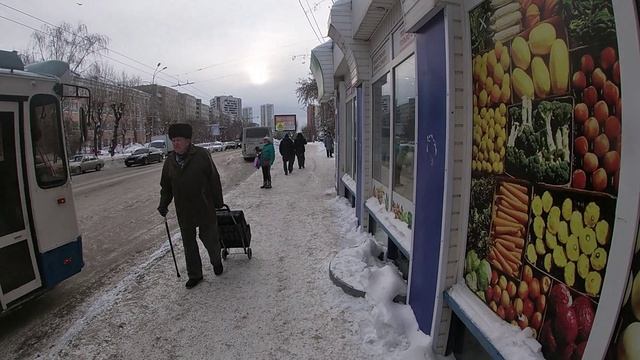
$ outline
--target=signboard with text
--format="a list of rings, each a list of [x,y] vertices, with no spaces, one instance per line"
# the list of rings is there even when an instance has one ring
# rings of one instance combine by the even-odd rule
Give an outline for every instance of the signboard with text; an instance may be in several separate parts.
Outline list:
[[[274,120],[276,131],[296,131],[297,122],[296,121],[296,115],[274,115]]]

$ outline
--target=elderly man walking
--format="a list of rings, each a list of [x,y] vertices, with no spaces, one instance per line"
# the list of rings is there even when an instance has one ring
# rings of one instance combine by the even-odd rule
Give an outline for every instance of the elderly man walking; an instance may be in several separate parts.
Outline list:
[[[219,174],[207,150],[191,144],[192,129],[189,124],[172,124],[167,132],[175,150],[169,153],[163,167],[160,184],[161,188],[161,195],[158,210],[163,217],[167,216],[169,203],[175,198],[175,206],[184,248],[187,271],[189,279],[186,284],[187,289],[197,285],[203,278],[201,258],[196,240],[196,227],[199,231],[199,237],[207,250],[216,275],[220,275],[224,271],[220,255],[220,245],[218,235],[217,219],[215,209],[223,207],[223,197]]]

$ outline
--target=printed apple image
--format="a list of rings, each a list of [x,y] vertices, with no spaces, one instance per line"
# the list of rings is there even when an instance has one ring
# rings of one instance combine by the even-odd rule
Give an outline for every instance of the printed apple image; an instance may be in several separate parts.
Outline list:
[[[604,98],[608,105],[613,106],[615,106],[620,96],[618,87],[612,82],[610,81],[606,81],[603,92]]]
[[[589,174],[593,173],[598,167],[599,165],[599,161],[597,156],[593,153],[588,152],[584,157],[583,160],[583,168],[586,173]]]
[[[619,120],[618,117],[614,116],[610,116],[606,119],[605,124],[605,133],[611,142],[616,141],[617,141],[620,135],[621,129],[621,125]]]
[[[620,68],[619,63],[617,60],[613,66],[613,81],[618,85],[620,85]]]
[[[592,56],[588,54],[586,54],[582,56],[581,61],[581,71],[587,75],[591,74],[595,66],[595,64]]]
[[[609,151],[610,147],[610,145],[608,137],[603,133],[596,137],[594,141],[594,151],[595,155],[601,158]]]
[[[572,178],[572,187],[579,189],[584,189],[586,186],[586,176],[585,172],[581,169],[578,169],[574,171]]]
[[[587,140],[592,141],[599,135],[600,131],[599,123],[598,122],[596,118],[592,117],[591,117],[589,118],[588,118],[584,125],[583,134],[587,139]]]
[[[529,288],[528,284],[524,281],[522,281],[519,286],[518,289],[518,294],[519,298],[524,299],[526,299],[529,295]]]
[[[601,51],[600,58],[600,63],[605,70],[609,70],[617,60],[616,55],[616,50],[611,47],[606,47]]]
[[[599,100],[594,106],[594,116],[598,122],[600,126],[604,125],[604,124],[606,120],[609,115],[609,111],[608,106],[606,102],[602,100]]]
[[[585,74],[581,71],[577,71],[573,76],[572,80],[572,84],[573,88],[577,91],[581,91],[585,88],[587,84],[587,80]]]
[[[575,139],[574,149],[575,153],[579,156],[584,156],[588,151],[588,141],[585,136],[580,136]]]
[[[593,107],[598,100],[598,96],[597,89],[593,86],[589,86],[583,90],[583,100],[586,105],[590,108]]]
[[[606,189],[608,180],[606,172],[603,168],[598,168],[592,175],[592,185],[594,190],[597,191],[603,191]]]
[[[601,68],[596,68],[593,73],[592,76],[592,82],[596,89],[600,90],[604,87],[605,83],[607,80],[606,76],[602,70]]]
[[[616,151],[609,151],[604,155],[603,162],[603,166],[607,173],[608,174],[612,175],[614,174],[619,170],[620,166],[620,156],[618,152]]]

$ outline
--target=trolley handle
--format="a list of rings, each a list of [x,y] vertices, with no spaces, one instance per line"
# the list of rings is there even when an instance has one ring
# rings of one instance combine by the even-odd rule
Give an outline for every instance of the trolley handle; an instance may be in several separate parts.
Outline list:
[[[215,209],[218,210],[225,210],[230,212],[231,211],[229,206],[227,204],[223,204],[221,208]]]

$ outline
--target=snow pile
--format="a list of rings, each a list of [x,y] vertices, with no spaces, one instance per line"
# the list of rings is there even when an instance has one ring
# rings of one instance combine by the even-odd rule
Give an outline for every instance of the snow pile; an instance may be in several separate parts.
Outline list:
[[[371,197],[366,202],[366,206],[374,215],[378,220],[384,223],[386,228],[407,252],[411,252],[411,241],[412,233],[407,224],[395,218],[395,215],[391,212],[386,211],[385,207],[379,203],[379,202],[375,197]]]
[[[346,200],[338,197],[332,203],[344,243],[349,245],[358,242],[360,244],[341,250],[332,261],[332,270],[336,276],[356,289],[366,292],[365,299],[371,316],[360,324],[360,330],[365,346],[373,353],[385,354],[398,359],[436,359],[441,358],[431,351],[431,337],[420,331],[414,314],[410,306],[396,303],[392,300],[399,294],[406,294],[406,283],[395,266],[386,264],[377,258],[383,248],[376,243],[372,235],[363,232],[357,224],[354,211]]]
[[[489,310],[486,305],[463,284],[456,284],[448,290],[449,294],[465,313],[469,314],[473,314],[472,320],[477,327],[486,335],[505,359],[544,359],[541,350],[541,345],[535,339],[531,328],[526,328],[522,330],[503,321]]]

